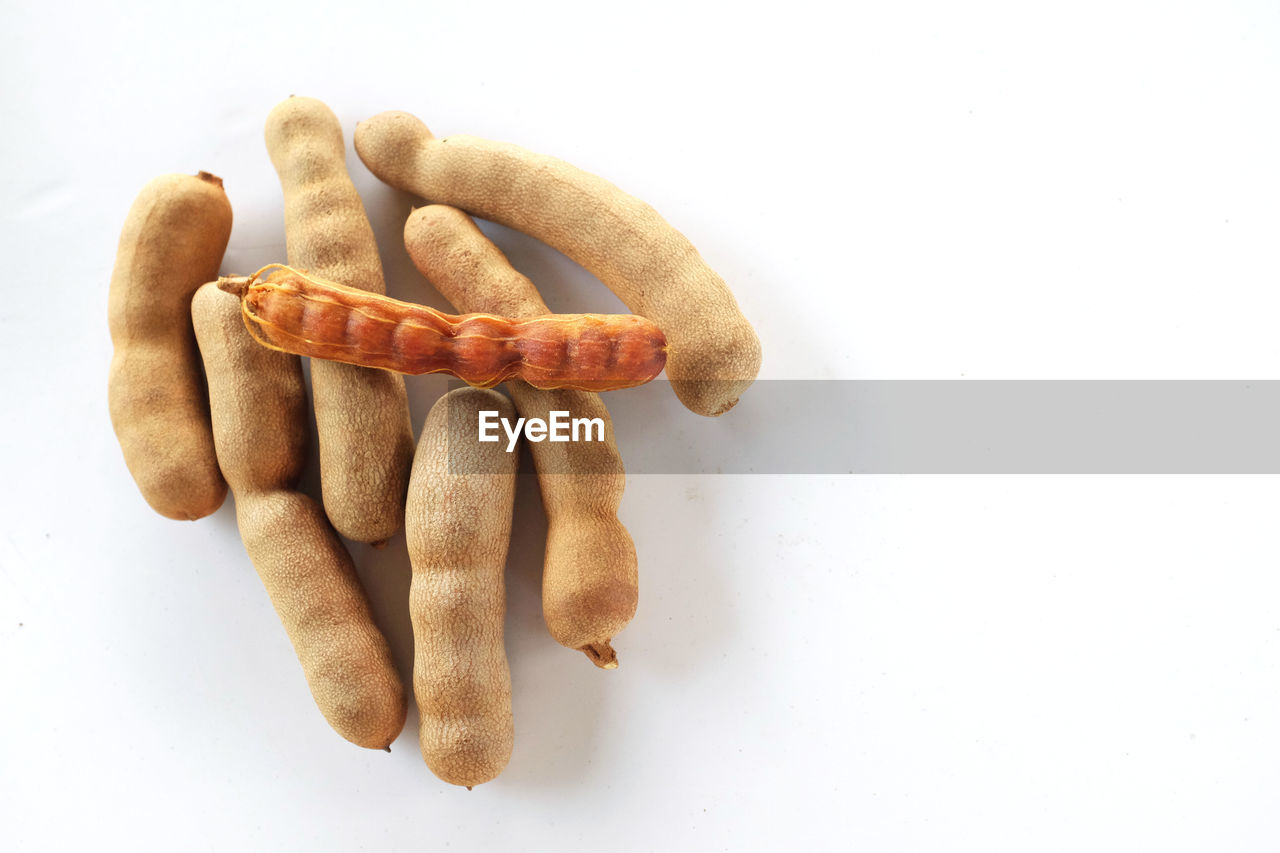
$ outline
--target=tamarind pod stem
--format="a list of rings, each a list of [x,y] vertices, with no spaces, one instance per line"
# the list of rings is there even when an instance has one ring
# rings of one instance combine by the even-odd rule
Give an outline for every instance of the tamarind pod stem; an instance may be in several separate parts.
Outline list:
[[[512,319],[485,313],[450,315],[426,306],[403,302],[323,280],[283,265],[271,265],[248,278],[224,279],[219,286],[242,295],[242,313],[251,334],[264,345],[296,354],[410,374],[447,372],[477,387],[487,388],[509,379],[521,379],[538,388],[620,389],[646,383],[661,373],[666,355],[664,335],[651,321],[632,315],[571,314]]]

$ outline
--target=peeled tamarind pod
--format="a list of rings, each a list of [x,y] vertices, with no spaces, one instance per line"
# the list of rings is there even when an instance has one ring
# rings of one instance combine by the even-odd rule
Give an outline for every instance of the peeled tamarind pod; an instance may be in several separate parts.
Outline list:
[[[509,420],[514,412],[510,400],[495,391],[461,388],[440,397],[427,416],[417,448],[406,507],[406,532],[412,567],[410,609],[415,649],[413,680],[420,716],[420,747],[429,769],[446,782],[469,787],[494,779],[509,762],[513,741],[511,679],[503,642],[504,572],[511,528],[518,455],[498,443],[479,443],[476,424],[481,410],[495,411]]]
[[[552,443],[548,441],[528,443],[538,474],[548,525],[543,580],[544,619],[552,636],[563,645],[583,651],[598,666],[615,669],[618,660],[610,642],[634,617],[638,600],[637,556],[632,539],[617,515],[626,479],[607,409],[597,394],[574,390],[543,391],[516,380],[507,384],[521,417],[550,420],[550,411],[570,411],[573,417],[602,419],[605,441]],[[531,281],[516,270],[467,215],[452,206],[432,205],[415,210],[405,226],[405,244],[416,266],[456,308],[466,311],[493,311],[516,316],[544,314],[549,310]]]
[[[109,412],[126,464],[146,501],[162,516],[191,521],[212,514],[223,502],[228,488],[217,466],[200,363],[190,319],[190,299],[199,286],[217,276],[232,226],[232,211],[219,177],[201,171],[198,175],[164,175],[149,182],[134,201],[121,234],[109,291],[109,326],[114,348],[108,382]]]
[[[361,291],[280,265],[270,265],[251,277],[224,278],[220,285],[242,297],[242,310],[249,332],[263,345],[292,353],[411,374],[448,372],[477,387],[491,387],[510,378],[521,378],[542,388],[570,387],[609,390],[637,386],[658,376],[666,359],[664,335],[651,321],[632,315],[549,315],[516,320],[489,314],[450,315],[427,307]]]
[[[386,641],[374,622],[350,557],[317,503],[294,489],[307,459],[307,425],[305,388],[299,358],[256,345],[243,326],[238,301],[210,282],[197,291],[190,308],[208,380],[214,442],[218,461],[235,497],[237,521],[245,547],[293,644],[316,703],[332,727],[349,741],[367,748],[386,748],[402,729],[406,715],[406,696]]]
[[[729,410],[758,374],[761,361],[760,342],[725,283],[703,260],[691,243],[649,206],[606,181],[555,158],[530,152],[514,145],[462,135],[436,139],[420,120],[405,112],[384,112],[356,126],[355,149],[366,166],[384,182],[433,202],[450,205],[529,234],[572,258],[606,284],[633,312],[653,320],[662,328],[671,344],[666,372],[678,397],[692,412],[715,417]]]
[[[322,496],[326,513],[339,532],[355,541],[382,543],[400,528],[413,448],[413,436],[403,378],[384,372],[335,362],[316,361],[311,370],[321,469]],[[292,264],[351,287],[379,294],[386,292],[375,238],[358,194],[346,170],[342,128],[336,116],[324,103],[312,98],[292,97],[273,108],[266,122],[265,141],[283,188],[288,256]]]

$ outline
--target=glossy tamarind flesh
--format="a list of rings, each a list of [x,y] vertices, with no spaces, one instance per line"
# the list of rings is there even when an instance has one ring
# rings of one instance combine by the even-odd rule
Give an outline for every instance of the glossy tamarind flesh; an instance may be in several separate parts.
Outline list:
[[[252,336],[265,346],[291,353],[410,374],[449,373],[473,386],[487,388],[515,378],[541,389],[570,388],[593,391],[622,389],[646,383],[660,374],[666,362],[666,340],[661,330],[649,320],[633,315],[565,314],[513,319],[482,313],[453,315],[320,279],[284,265],[271,265],[248,277],[223,278],[218,286],[241,297],[243,318]]]

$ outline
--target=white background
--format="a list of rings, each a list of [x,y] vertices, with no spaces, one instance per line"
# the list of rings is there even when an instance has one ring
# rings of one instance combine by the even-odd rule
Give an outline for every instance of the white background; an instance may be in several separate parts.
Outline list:
[[[106,416],[106,292],[120,226],[136,191],[157,173],[205,169],[223,176],[237,218],[224,270],[245,272],[284,257],[281,195],[261,139],[265,114],[290,92],[317,96],[334,107],[345,127],[385,109],[409,109],[440,134],[464,132],[520,143],[603,175],[662,211],[728,280],[764,342],[766,378],[1278,378],[1280,11],[1273,3],[835,4],[374,3],[26,4],[5,0],[0,37],[5,282],[0,300],[0,454],[0,847],[149,849],[752,850],[1275,850],[1280,844],[1280,482],[1271,477],[631,477],[622,512],[641,553],[642,605],[618,642],[622,668],[604,673],[548,638],[537,595],[543,521],[533,478],[522,478],[509,574],[508,646],[515,685],[516,752],[502,777],[469,793],[436,780],[417,754],[415,711],[390,755],[347,745],[316,712],[291,649],[238,540],[231,504],[200,523],[169,522],[148,511],[129,479]],[[376,227],[393,296],[442,304],[408,262],[399,233],[411,199],[378,183],[351,153],[348,163]],[[558,310],[621,309],[586,273],[526,238],[491,230]],[[408,563],[402,535],[384,552],[353,550],[401,667],[409,673]],[[444,381],[409,380],[418,425]],[[652,429],[707,430],[714,423],[686,413]]]

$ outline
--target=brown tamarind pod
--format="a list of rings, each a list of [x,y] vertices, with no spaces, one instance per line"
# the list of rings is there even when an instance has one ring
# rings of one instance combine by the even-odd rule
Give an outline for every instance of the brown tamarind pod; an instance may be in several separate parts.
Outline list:
[[[233,214],[220,178],[203,171],[196,175],[165,175],[148,182],[134,201],[123,227],[110,286],[108,305],[109,327],[114,348],[108,380],[109,413],[126,463],[143,496],[156,512],[173,519],[192,520],[212,514],[222,503],[228,490],[215,459],[207,399],[190,318],[191,297],[199,286],[217,276],[231,230]]]
[[[332,727],[349,741],[368,748],[386,748],[403,728],[407,699],[385,638],[375,624],[349,554],[317,504],[294,488],[307,460],[306,394],[299,358],[258,346],[244,328],[237,300],[210,283],[197,290],[190,309],[208,381],[214,443],[219,464],[234,495],[237,521],[244,545],[293,644],[316,703]]]
[[[449,315],[429,307],[368,293],[274,264],[247,278],[224,279],[221,286],[242,296],[242,312],[251,334],[263,345],[297,354],[411,374],[447,372],[477,387],[491,387],[508,379],[520,378],[539,388],[621,389],[648,382],[661,372],[665,359],[665,337],[649,320],[632,315],[548,315],[515,320],[490,314]]]
[[[612,290],[631,311],[657,322],[671,343],[666,375],[682,403],[696,413],[713,417],[728,411],[757,376],[761,363],[761,343],[723,279],[710,268],[690,241],[649,206],[606,180],[556,158],[531,152],[518,146],[465,135],[436,138],[422,121],[408,113],[391,111],[357,124],[353,143],[363,163],[382,181],[432,202],[449,205],[531,235],[576,261]]]
[[[325,511],[339,532],[355,541],[383,543],[400,528],[414,443],[403,378],[388,373],[330,361],[317,361],[310,369],[320,455],[322,496]],[[374,234],[345,165],[345,146],[340,122],[329,107],[314,98],[292,97],[277,105],[267,117],[265,132],[266,146],[281,182],[284,198],[287,249],[290,262],[345,285],[381,295],[386,289]]]
[[[421,719],[419,737],[423,758],[434,773],[449,783],[470,787],[494,779],[509,761],[513,743],[511,677],[503,643],[504,573],[511,527],[518,455],[497,444],[477,441],[476,420],[483,409],[509,419],[514,412],[510,400],[494,391],[463,387],[441,397],[429,411],[417,448],[406,508],[406,536],[413,569],[409,609],[415,638],[414,689]]]
[[[540,390],[518,380],[507,383],[521,417],[549,420],[551,411],[570,411],[575,417],[600,418],[605,425],[603,442],[530,442],[548,523],[543,578],[543,614],[551,635],[563,645],[582,651],[601,668],[615,668],[618,660],[610,641],[633,619],[638,603],[637,557],[633,540],[617,516],[626,481],[607,408],[598,395],[579,390]],[[533,283],[512,267],[503,254],[461,210],[441,204],[416,209],[405,225],[405,244],[416,266],[456,308],[466,311],[494,311],[514,316],[539,315],[549,311]]]

